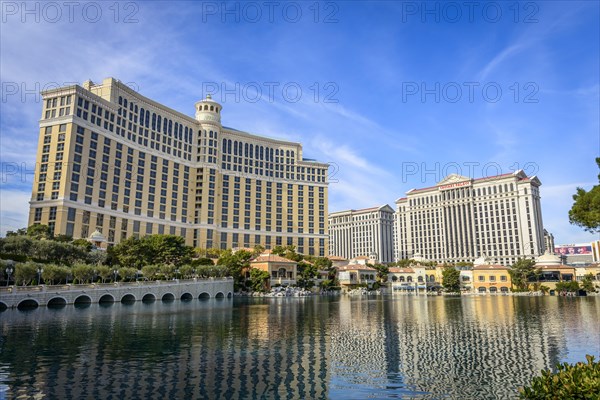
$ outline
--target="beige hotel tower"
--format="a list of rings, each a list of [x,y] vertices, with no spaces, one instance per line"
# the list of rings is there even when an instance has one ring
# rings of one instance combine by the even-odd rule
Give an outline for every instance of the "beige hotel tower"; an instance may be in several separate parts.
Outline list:
[[[170,234],[183,236],[189,245],[202,248],[252,247],[259,244],[269,248],[279,245],[295,245],[301,254],[328,256],[327,164],[303,158],[301,144],[259,136],[223,126],[221,122],[222,106],[209,97],[195,103],[195,119],[142,96],[114,78],[107,78],[99,85],[90,81],[43,92],[43,106],[35,178],[30,205],[29,225],[39,223],[48,225],[55,234],[63,234],[86,239],[97,229],[111,246],[128,237],[152,234]]]

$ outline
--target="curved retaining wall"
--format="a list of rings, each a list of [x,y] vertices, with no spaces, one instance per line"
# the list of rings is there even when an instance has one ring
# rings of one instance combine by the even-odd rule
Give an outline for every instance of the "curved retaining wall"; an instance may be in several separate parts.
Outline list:
[[[221,298],[231,298],[233,293],[233,278],[219,278],[217,279],[204,279],[144,282],[105,284],[73,285],[51,285],[28,286],[21,287],[15,286],[0,289],[0,310],[7,308],[19,308],[54,305],[78,304],[108,302],[125,302],[138,301],[183,300]]]

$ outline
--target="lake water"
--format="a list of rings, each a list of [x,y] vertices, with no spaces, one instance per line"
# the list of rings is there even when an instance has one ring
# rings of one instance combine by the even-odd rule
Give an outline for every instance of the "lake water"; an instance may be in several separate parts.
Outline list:
[[[209,399],[213,398],[272,399],[335,399],[402,398],[439,399],[515,398],[518,389],[543,369],[564,361],[573,362],[584,360],[585,354],[600,355],[600,297],[577,298],[490,296],[471,296],[462,298],[413,296],[383,297],[327,297],[217,300],[104,306],[91,305],[86,308],[38,309],[26,312],[10,310],[0,313],[0,398],[65,399]]]

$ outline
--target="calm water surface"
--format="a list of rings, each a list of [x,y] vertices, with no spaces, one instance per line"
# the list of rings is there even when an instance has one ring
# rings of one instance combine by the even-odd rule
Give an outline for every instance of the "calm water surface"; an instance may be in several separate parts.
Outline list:
[[[209,399],[213,398],[272,399],[348,399],[393,398],[445,399],[514,398],[518,388],[543,369],[564,361],[574,362],[583,360],[586,353],[598,356],[600,352],[600,297],[577,298],[496,296],[452,298],[416,296],[357,298],[331,297],[221,300],[104,306],[94,305],[83,308],[68,306],[58,310],[42,308],[26,312],[11,310],[0,313],[0,398],[71,399]]]

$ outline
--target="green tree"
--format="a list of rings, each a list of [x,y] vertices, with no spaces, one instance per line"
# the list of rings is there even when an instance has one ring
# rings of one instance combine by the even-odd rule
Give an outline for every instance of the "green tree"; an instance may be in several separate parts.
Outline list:
[[[511,277],[512,283],[518,291],[525,291],[529,289],[529,281],[536,276],[535,261],[531,259],[518,259],[516,263],[512,266],[509,272]]]
[[[320,270],[329,271],[332,267],[333,264],[331,260],[325,257],[315,257],[313,263],[318,270]]]
[[[250,269],[249,287],[254,291],[262,292],[266,291],[267,286],[267,282],[270,277],[268,272],[255,268]]]
[[[168,264],[164,264],[159,267],[160,272],[164,277],[166,279],[173,279],[175,276],[175,270],[176,270],[175,266]]]
[[[162,235],[158,234],[145,236],[140,239],[132,237],[125,240],[112,248],[110,256],[116,259],[119,265],[140,269],[149,264],[167,264],[177,266],[190,262],[194,252],[191,247],[185,245],[185,238],[173,235]]]
[[[562,282],[557,282],[556,285],[556,290],[560,292],[566,292],[573,293],[577,292],[580,288],[579,283],[576,281],[564,281]]]
[[[73,267],[72,272],[74,279],[76,279],[79,284],[91,282],[95,275],[94,268],[95,267],[87,264],[78,264]]]
[[[243,272],[249,268],[251,258],[253,254],[245,250],[238,251],[234,254],[231,250],[223,252],[217,263],[220,266],[227,268],[227,275],[233,277],[237,287],[239,288],[244,286],[245,280]]]
[[[214,264],[213,259],[206,257],[202,257],[191,261],[191,265],[194,267],[196,267],[204,265],[213,266]]]
[[[542,375],[534,378],[529,387],[520,388],[519,395],[520,399],[539,400],[570,399],[600,399],[600,362],[595,362],[594,357],[590,355],[586,355],[587,363],[580,362],[574,365],[569,365],[568,363],[558,364],[555,372],[548,370],[543,370]]]
[[[17,263],[15,269],[14,275],[15,283],[23,285],[23,286],[31,284],[33,280],[37,278],[38,272],[38,268],[43,268],[43,264],[33,262]]]
[[[150,251],[145,240],[143,241],[135,237],[130,237],[111,248],[111,254],[120,266],[127,266],[139,269],[150,263],[149,260],[151,256]]]
[[[18,235],[14,235],[12,236],[8,236],[5,238],[0,239],[1,246],[1,250],[2,254],[27,256],[31,254],[34,241],[30,238],[26,236]]]
[[[151,265],[147,265],[142,268],[141,270],[142,274],[146,279],[150,280],[154,280],[159,272],[160,270],[159,266],[152,264]]]
[[[37,224],[33,224],[27,228],[27,236],[34,239],[52,239],[52,234],[50,231],[49,227],[47,225]]]
[[[194,253],[192,247],[185,245],[185,240],[182,236],[168,235],[162,235],[152,235],[146,236],[141,240],[146,243],[149,254],[154,263],[161,264],[168,264],[178,266],[190,262]]]
[[[42,277],[45,283],[52,285],[57,284],[64,281],[66,283],[67,279],[71,272],[71,269],[67,267],[50,264],[43,266]]]
[[[124,282],[125,281],[131,281],[135,279],[138,273],[138,269],[131,267],[122,267],[118,269],[118,274]]]
[[[97,273],[100,278],[102,283],[104,283],[112,277],[113,273],[113,269],[108,266],[103,265],[97,267],[96,270]]]
[[[71,243],[73,240],[72,236],[63,234],[58,234],[53,237],[53,240],[58,241],[56,242]]]
[[[595,276],[591,273],[587,273],[589,274],[585,275],[581,282],[581,289],[585,290],[588,293],[594,293],[597,291],[596,290],[593,283],[594,277]]]
[[[12,231],[12,230],[7,231],[6,236],[7,237],[19,236],[23,236],[27,235],[27,228],[21,228],[16,231]]]
[[[187,264],[182,266],[179,269],[180,276],[184,279],[188,279],[192,277],[194,273],[194,269],[191,265]]]
[[[265,251],[265,247],[260,245],[255,245],[253,249],[252,253],[254,257],[258,256],[264,252]]]
[[[460,271],[455,268],[456,267],[450,266],[445,266],[442,272],[442,285],[447,292],[460,292]]]
[[[73,245],[84,248],[87,252],[91,251],[92,247],[93,246],[91,242],[85,239],[81,238],[79,239],[73,240],[72,243]]]
[[[387,265],[381,264],[376,264],[371,266],[377,270],[377,281],[380,283],[387,282],[388,275],[389,271],[389,267]]]
[[[298,273],[297,286],[306,289],[311,289],[315,284],[315,280],[319,275],[318,268],[317,270],[316,266],[305,262],[299,262],[297,269]]]
[[[594,186],[589,192],[584,190],[583,188],[577,188],[577,192],[573,197],[574,203],[569,213],[569,219],[570,223],[579,226],[592,233],[600,232],[600,184]],[[600,169],[600,156],[595,161]],[[599,173],[598,178],[600,183],[600,175]]]

